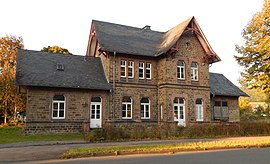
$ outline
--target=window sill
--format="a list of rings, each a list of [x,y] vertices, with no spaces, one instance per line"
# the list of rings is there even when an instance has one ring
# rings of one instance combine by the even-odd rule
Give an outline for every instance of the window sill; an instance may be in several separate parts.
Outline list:
[[[66,118],[52,118],[52,120],[64,120]]]
[[[150,118],[141,118],[142,123],[143,122],[147,122],[150,121]]]

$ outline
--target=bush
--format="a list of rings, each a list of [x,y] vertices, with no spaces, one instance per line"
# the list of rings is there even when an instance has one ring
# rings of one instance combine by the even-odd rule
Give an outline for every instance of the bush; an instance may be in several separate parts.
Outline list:
[[[224,123],[216,124],[197,124],[191,125],[187,127],[180,127],[173,124],[155,125],[131,125],[127,124],[123,125],[106,125],[100,129],[93,129],[89,131],[85,138],[88,142],[111,141],[138,140],[157,139],[183,138],[211,138],[220,137],[243,136],[251,136],[270,135],[270,123],[243,122],[238,124],[222,124]]]

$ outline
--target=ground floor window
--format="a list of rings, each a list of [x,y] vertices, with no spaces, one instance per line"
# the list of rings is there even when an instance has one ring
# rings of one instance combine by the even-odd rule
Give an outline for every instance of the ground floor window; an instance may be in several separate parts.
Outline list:
[[[226,101],[215,101],[214,106],[214,119],[217,120],[228,120],[229,116],[228,111],[228,102]]]
[[[125,96],[124,98],[123,96],[122,103],[122,119],[132,119],[132,101],[131,97]]]
[[[178,125],[183,126],[185,126],[185,102],[184,98],[175,98],[174,101],[174,106],[173,110],[174,114],[174,121],[177,121],[178,123]]]
[[[196,117],[196,121],[203,121],[203,106],[202,99],[196,99],[195,109]]]
[[[102,124],[101,122],[102,118],[102,101],[101,97],[93,97],[91,98],[90,113],[90,128],[101,128]]]
[[[149,98],[142,98],[141,101],[141,119],[150,119],[150,102]]]
[[[100,119],[101,113],[101,98],[99,97],[92,97],[91,100],[91,119]]]
[[[65,97],[62,95],[56,95],[53,97],[52,110],[52,118],[55,119],[64,119],[65,117]]]

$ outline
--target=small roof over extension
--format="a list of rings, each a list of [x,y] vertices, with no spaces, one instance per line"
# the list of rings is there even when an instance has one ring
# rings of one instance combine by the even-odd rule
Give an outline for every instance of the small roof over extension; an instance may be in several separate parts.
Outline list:
[[[105,90],[109,90],[110,87],[106,79],[100,58],[82,56],[72,55],[55,54],[46,52],[35,51],[18,49],[17,59],[16,82],[17,85],[26,86],[49,87],[69,88],[84,89]]]
[[[246,93],[241,90],[225,77],[224,75],[216,73],[210,73],[210,89],[211,95],[216,96],[230,96],[234,97],[245,96],[249,96]]]

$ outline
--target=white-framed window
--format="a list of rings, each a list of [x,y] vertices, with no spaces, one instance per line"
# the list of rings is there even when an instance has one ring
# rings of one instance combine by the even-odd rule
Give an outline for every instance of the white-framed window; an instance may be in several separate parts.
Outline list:
[[[196,99],[195,106],[196,120],[197,121],[203,121],[203,104],[202,99]]]
[[[182,98],[175,98],[174,101],[174,121],[178,121],[180,119],[184,119],[184,99]]]
[[[143,62],[139,62],[139,79],[144,79],[144,63]]]
[[[194,81],[198,81],[198,64],[196,62],[192,62],[191,65],[191,80]]]
[[[99,97],[92,97],[91,100],[91,119],[100,119],[101,117],[101,98]]]
[[[124,96],[122,100],[122,119],[132,119],[132,101],[131,97],[127,96]]]
[[[145,74],[146,78],[147,79],[151,79],[151,63],[146,63],[146,76]]]
[[[64,119],[65,117],[65,97],[62,95],[54,95],[52,105],[52,118],[55,119]]]
[[[185,65],[184,61],[178,61],[177,64],[177,78],[183,80],[185,79]]]
[[[133,61],[129,61],[128,64],[128,78],[134,78],[134,62]]]
[[[149,98],[142,98],[141,101],[141,119],[150,119],[150,102]]]
[[[120,76],[122,77],[126,77],[126,61],[125,60],[121,60],[120,63]]]
[[[180,98],[176,97],[173,102],[174,104],[174,110],[173,108],[174,116],[174,121],[177,121],[179,126],[185,126],[185,112],[184,114],[185,110],[184,112],[185,108],[185,102],[184,98]]]

